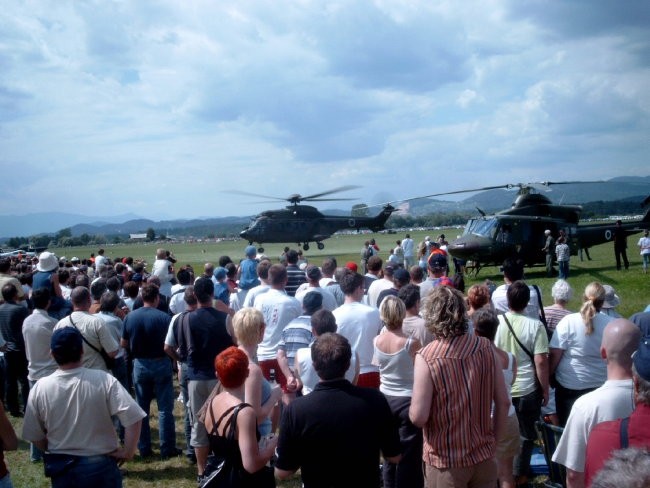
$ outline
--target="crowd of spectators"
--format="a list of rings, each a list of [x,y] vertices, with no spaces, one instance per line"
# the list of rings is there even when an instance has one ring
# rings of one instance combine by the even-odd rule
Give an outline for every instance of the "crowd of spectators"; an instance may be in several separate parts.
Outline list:
[[[649,447],[646,423],[650,393],[650,312],[643,310],[626,320],[614,310],[620,299],[611,286],[595,281],[586,286],[581,306],[572,303],[573,290],[564,278],[552,287],[553,304],[544,308],[540,287],[525,281],[523,263],[511,258],[503,263],[503,284],[475,284],[465,292],[461,266],[452,277],[444,236],[415,245],[408,235],[383,259],[375,242],[368,241],[362,254],[362,275],[353,261],[340,266],[334,257],[326,257],[320,266],[310,264],[296,251],[288,248],[277,265],[248,245],[238,263],[223,255],[197,275],[191,265],[178,266],[172,252],[158,248],[150,272],[145,261],[107,257],[103,249],[87,259],[58,257],[47,251],[32,260],[0,259],[0,336],[3,403],[12,417],[25,416],[22,437],[31,444],[30,460],[44,463],[54,486],[71,486],[80,478],[89,486],[121,486],[121,464],[135,456],[167,459],[183,455],[196,466],[199,487],[211,474],[214,455],[235,459],[244,486],[269,486],[275,479],[286,479],[299,470],[304,486],[381,486],[391,488],[422,486],[525,486],[531,480],[531,456],[538,436],[535,425],[544,418],[565,430],[553,459],[567,467],[567,487],[589,486],[615,450],[626,447],[615,441],[623,417],[632,447]],[[179,395],[183,405],[185,447],[177,448],[173,400]],[[15,446],[5,413],[0,407],[0,437],[4,451]],[[158,438],[152,439],[150,403],[158,404]],[[61,407],[70,399],[94,406],[92,410]],[[10,476],[0,457],[0,480],[10,483]],[[591,442],[590,433],[602,440]]]

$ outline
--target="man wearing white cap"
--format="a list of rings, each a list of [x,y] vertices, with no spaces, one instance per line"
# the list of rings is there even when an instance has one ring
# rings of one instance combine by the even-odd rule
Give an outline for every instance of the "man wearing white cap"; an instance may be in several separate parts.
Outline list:
[[[72,309],[71,303],[63,298],[63,293],[60,286],[58,273],[59,261],[53,253],[47,251],[40,254],[38,263],[36,267],[37,271],[33,276],[32,291],[43,288],[49,288],[51,295],[51,302],[48,310],[48,314],[55,318],[59,319],[64,317],[70,313]]]

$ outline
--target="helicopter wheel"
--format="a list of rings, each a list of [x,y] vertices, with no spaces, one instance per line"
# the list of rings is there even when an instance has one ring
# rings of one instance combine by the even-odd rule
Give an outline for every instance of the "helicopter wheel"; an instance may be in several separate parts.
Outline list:
[[[304,251],[308,251],[310,247],[308,243],[304,243],[303,246],[302,245]]]
[[[320,250],[323,250],[325,246],[322,242],[318,242],[317,244],[317,248]]]
[[[263,247],[259,247],[257,250],[260,254],[264,253],[264,249]]]

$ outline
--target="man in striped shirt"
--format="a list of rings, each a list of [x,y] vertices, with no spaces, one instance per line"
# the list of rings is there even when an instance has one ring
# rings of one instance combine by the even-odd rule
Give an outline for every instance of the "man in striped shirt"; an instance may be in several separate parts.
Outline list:
[[[463,294],[450,287],[435,287],[425,299],[422,314],[429,330],[436,338],[416,354],[415,363],[413,392],[409,415],[412,424],[423,428],[424,443],[423,450],[423,459],[425,466],[425,487],[446,486],[495,486],[497,479],[497,469],[495,460],[496,442],[508,411],[509,403],[502,374],[489,340],[467,333],[466,309]],[[493,404],[495,413],[491,418],[491,411]]]

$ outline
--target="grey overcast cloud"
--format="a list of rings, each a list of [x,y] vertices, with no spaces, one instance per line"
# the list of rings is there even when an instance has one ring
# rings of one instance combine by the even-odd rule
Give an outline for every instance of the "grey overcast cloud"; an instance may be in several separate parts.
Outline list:
[[[259,1],[39,1],[5,2],[0,13],[0,168],[0,215],[55,211],[99,215],[133,213],[150,219],[248,215],[277,204],[252,204],[249,198],[224,193],[234,190],[284,197],[292,193],[311,194],[352,183],[363,187],[338,196],[358,199],[339,208],[448,191],[517,182],[607,179],[618,176],[650,175],[650,1],[575,0],[570,2],[497,0]]]

